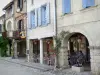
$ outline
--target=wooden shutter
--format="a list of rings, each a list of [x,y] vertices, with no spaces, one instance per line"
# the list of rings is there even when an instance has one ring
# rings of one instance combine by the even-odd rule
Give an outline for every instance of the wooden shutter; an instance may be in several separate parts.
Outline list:
[[[50,23],[50,3],[47,3],[46,8],[46,24]]]
[[[89,7],[90,6],[94,6],[95,4],[94,0],[87,0],[87,6]]]
[[[31,14],[31,20],[32,28],[35,28],[35,11],[32,11]]]
[[[62,0],[62,8],[63,14],[70,13],[71,11],[71,0]]]
[[[41,16],[42,18],[41,13],[41,8],[42,7],[38,8],[38,26],[41,26],[41,19],[42,21]]]
[[[38,12],[37,11],[39,10],[35,9],[35,27],[37,27],[38,23],[38,19],[37,21],[38,17]]]
[[[30,18],[31,14],[29,11],[27,14],[27,20],[28,18],[27,22],[28,20],[27,24],[27,28],[29,28],[30,30],[31,26],[31,16]]]

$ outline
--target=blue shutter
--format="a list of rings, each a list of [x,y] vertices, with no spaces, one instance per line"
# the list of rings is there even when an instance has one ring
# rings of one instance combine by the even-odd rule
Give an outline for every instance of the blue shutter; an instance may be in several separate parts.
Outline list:
[[[41,8],[42,7],[38,8],[38,26],[41,26],[41,19],[42,21],[41,16],[42,18],[41,13]]]
[[[35,11],[31,11],[31,28],[35,28]]]
[[[28,22],[27,26],[30,30],[31,26],[31,16],[30,18],[31,14],[29,11],[27,14],[28,19],[27,22],[28,20],[27,24]]]
[[[44,6],[42,6],[42,11],[41,9],[42,17],[42,25],[46,25],[46,5]]]
[[[46,7],[46,24],[50,23],[50,3],[48,3]]]
[[[83,8],[86,8],[87,6],[87,0],[82,0],[82,4]]]
[[[41,7],[41,16],[42,20],[41,18],[42,22],[42,25],[44,25],[44,9],[45,8]]]
[[[94,0],[87,0],[87,6],[89,7],[90,6],[94,6],[95,4]]]
[[[62,0],[62,6],[63,14],[68,13],[72,12],[71,11],[71,0]]]
[[[30,29],[32,29],[32,12],[30,12]]]
[[[82,1],[83,5],[83,8],[87,8],[88,7],[96,5],[95,4],[94,0],[84,0]]]
[[[38,14],[37,16],[38,12],[37,14],[37,9],[35,9],[35,27],[37,27],[38,22],[37,24],[38,20],[37,21],[38,18]]]

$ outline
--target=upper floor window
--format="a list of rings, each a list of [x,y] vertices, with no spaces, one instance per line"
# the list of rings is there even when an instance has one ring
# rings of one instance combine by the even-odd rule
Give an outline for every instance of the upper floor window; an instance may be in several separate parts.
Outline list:
[[[49,22],[50,24],[50,4],[49,3],[45,5],[44,5],[38,9],[38,23],[39,27],[41,25],[48,25]]]
[[[41,15],[42,13],[42,25],[45,25],[46,23],[46,10],[47,10],[46,6],[43,6],[41,10],[42,11]]]
[[[63,14],[66,14],[71,12],[71,0],[62,0],[62,8]]]
[[[95,0],[82,0],[82,2],[83,8],[87,8],[91,6],[94,6],[95,4]]]
[[[34,4],[34,0],[31,0],[31,4],[33,5]]]
[[[18,23],[18,29],[19,31],[23,31],[24,29],[24,21],[23,20],[19,20]]]
[[[11,31],[12,29],[12,22],[10,21],[8,22],[6,27],[7,31]]]
[[[10,7],[7,9],[6,16],[7,17],[11,17],[13,13],[12,7]]]
[[[31,27],[34,28],[35,26],[35,11],[31,11],[31,17],[30,15],[31,19]]]
[[[18,7],[21,11],[23,8],[23,0],[17,0],[17,9]]]

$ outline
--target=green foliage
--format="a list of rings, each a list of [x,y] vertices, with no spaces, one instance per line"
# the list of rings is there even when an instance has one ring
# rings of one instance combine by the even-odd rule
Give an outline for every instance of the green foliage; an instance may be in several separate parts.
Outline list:
[[[0,37],[0,54],[2,57],[7,56],[7,49],[8,51],[7,47],[8,43],[8,39],[6,38]]]
[[[6,30],[6,25],[4,20],[4,23],[3,28],[5,32]]]
[[[63,39],[64,39],[67,34],[69,34],[68,30],[66,33],[66,31],[62,31],[59,35],[54,37],[55,43],[54,51],[55,49],[57,53],[57,51],[61,48],[61,43]]]

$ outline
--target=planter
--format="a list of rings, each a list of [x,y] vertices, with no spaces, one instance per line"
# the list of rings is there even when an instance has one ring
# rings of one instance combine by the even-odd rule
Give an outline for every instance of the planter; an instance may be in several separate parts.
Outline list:
[[[80,67],[72,66],[72,71],[81,72],[85,71],[84,70],[84,67]]]

